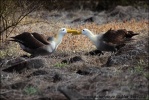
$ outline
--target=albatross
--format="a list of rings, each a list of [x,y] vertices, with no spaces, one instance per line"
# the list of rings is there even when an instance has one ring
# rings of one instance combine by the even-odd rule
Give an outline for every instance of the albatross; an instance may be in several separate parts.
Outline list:
[[[121,47],[125,46],[125,44],[129,41],[133,40],[132,37],[136,35],[138,35],[138,33],[134,33],[133,31],[127,31],[126,29],[122,29],[116,30],[109,29],[107,32],[96,35],[88,29],[84,29],[79,32],[73,33],[73,35],[77,35],[82,34],[87,36],[92,42],[96,47],[98,49],[94,51],[97,53],[98,51],[98,53],[103,54],[102,50],[103,51],[112,52],[116,53],[114,52],[118,51]]]
[[[75,33],[79,31],[63,28],[62,27],[59,31],[59,33],[54,37],[50,37],[46,39],[42,34],[36,33],[23,32],[23,33],[13,37],[10,37],[13,39],[9,41],[14,41],[19,43],[21,48],[26,52],[27,52],[34,56],[45,55],[46,55],[50,54],[56,50],[58,46],[62,41],[63,36],[67,33],[77,34]]]

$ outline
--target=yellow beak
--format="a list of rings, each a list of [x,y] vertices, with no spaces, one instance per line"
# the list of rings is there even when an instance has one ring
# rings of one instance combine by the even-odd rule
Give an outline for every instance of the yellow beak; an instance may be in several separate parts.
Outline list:
[[[73,35],[80,35],[82,33],[79,31],[75,30],[67,29],[67,33],[71,33]]]

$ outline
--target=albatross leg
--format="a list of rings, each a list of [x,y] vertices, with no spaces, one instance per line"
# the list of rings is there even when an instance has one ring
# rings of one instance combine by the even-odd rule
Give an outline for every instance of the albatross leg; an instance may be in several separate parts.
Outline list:
[[[118,53],[121,47],[117,47],[113,50],[115,51],[111,51],[111,57],[113,55],[114,56]]]
[[[117,51],[126,45],[127,44],[122,44],[118,45],[114,48],[116,48],[116,52]]]
[[[121,45],[117,45],[114,50],[115,51],[111,51],[111,57],[113,55],[114,56],[118,53],[120,49],[126,45],[127,44],[119,44]]]

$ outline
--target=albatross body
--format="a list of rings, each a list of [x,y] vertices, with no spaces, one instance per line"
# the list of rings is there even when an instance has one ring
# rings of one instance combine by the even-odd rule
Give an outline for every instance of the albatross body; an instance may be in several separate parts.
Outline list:
[[[41,34],[35,33],[31,33],[25,32],[14,37],[10,37],[14,39],[9,41],[14,41],[19,43],[21,48],[25,51],[35,56],[42,55],[48,55],[55,51],[56,50],[58,46],[62,41],[63,36],[67,33],[74,33],[74,35],[76,31],[77,33],[77,31],[64,28],[62,28],[58,31],[60,32],[55,36],[57,37],[50,37],[47,39]]]
[[[86,35],[92,42],[100,52],[101,54],[103,50],[104,51],[111,52],[115,52],[119,49],[125,45],[126,41],[130,41],[133,36],[138,35],[138,33],[135,33],[131,31],[128,31],[124,29],[120,29],[116,31],[114,30],[109,29],[111,30],[109,30],[105,33],[100,34],[96,35],[88,29],[84,29],[78,33],[78,35],[81,34]],[[75,35],[77,35],[76,33]]]

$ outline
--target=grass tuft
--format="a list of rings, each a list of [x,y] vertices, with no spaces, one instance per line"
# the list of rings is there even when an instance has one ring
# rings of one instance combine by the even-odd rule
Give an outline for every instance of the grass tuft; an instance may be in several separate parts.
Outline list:
[[[28,86],[30,87],[26,87],[24,90],[24,92],[28,95],[34,95],[38,93],[38,89],[32,86]]]
[[[66,66],[68,64],[66,63],[57,63],[53,65],[56,67],[61,68]]]

